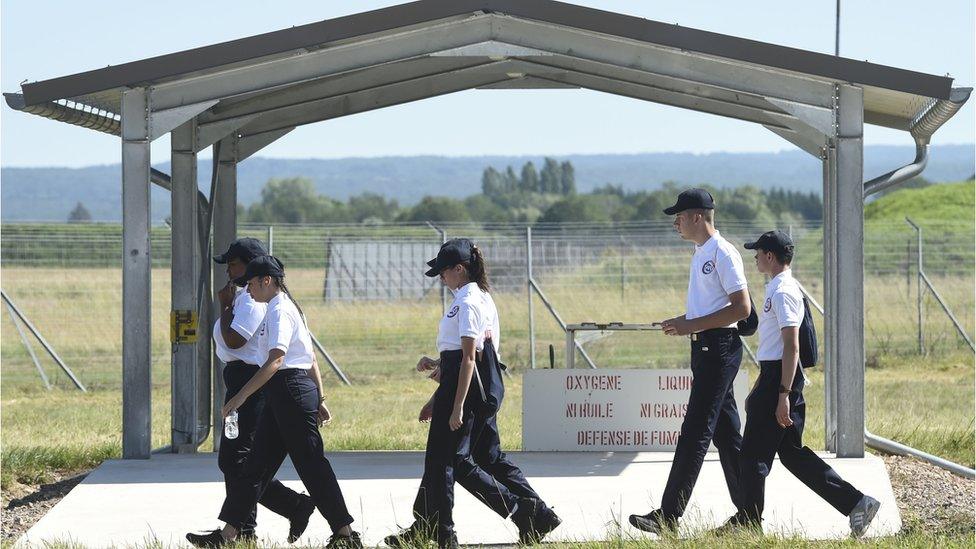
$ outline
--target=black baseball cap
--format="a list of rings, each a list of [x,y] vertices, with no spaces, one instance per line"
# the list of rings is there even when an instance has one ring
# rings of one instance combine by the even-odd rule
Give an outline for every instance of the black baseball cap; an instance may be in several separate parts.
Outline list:
[[[762,234],[755,242],[745,243],[744,247],[751,250],[756,249],[776,253],[783,253],[793,251],[794,243],[790,236],[782,231],[778,230],[773,230]]]
[[[474,245],[468,238],[457,238],[445,242],[440,248],[436,257],[426,263],[430,268],[425,274],[429,277],[436,277],[445,269],[470,260],[472,256],[472,249]]]
[[[251,260],[248,264],[244,275],[233,282],[241,286],[246,285],[247,281],[257,276],[285,277],[284,264],[278,259],[269,255],[262,255]]]
[[[712,196],[708,191],[698,188],[694,188],[683,191],[678,195],[677,202],[672,206],[663,210],[666,215],[673,215],[689,209],[714,209],[714,201]]]
[[[231,243],[228,249],[224,254],[218,255],[213,258],[216,263],[225,264],[232,259],[239,259],[245,263],[248,263],[257,257],[267,255],[268,251],[260,240],[253,238],[246,237],[238,239]]]

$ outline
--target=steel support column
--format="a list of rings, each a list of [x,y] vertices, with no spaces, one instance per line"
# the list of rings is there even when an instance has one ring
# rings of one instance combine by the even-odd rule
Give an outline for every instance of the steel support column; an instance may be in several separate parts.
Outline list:
[[[196,123],[195,118],[176,128],[171,134],[171,222],[172,230],[171,301],[173,311],[197,313],[200,264],[200,253],[197,188]],[[199,357],[197,345],[205,339],[198,326],[198,342],[172,342],[171,447],[175,453],[195,452],[197,447],[199,375],[198,366]]]
[[[836,256],[836,217],[834,213],[834,206],[837,199],[835,179],[836,149],[832,140],[825,150],[823,161],[823,196],[824,212],[823,235],[823,282],[825,311],[833,309],[835,305],[833,300],[836,281],[835,272]],[[836,335],[830,331],[836,326],[836,322],[828,322],[826,312],[824,312],[823,335],[824,355],[823,360],[825,381],[824,379],[825,403],[824,417],[825,427],[825,447],[828,451],[836,452],[837,415],[836,411],[837,397],[837,380],[836,371],[838,364],[835,354]]]
[[[214,255],[223,253],[237,236],[236,210],[237,206],[237,182],[238,138],[236,134],[220,140],[216,189],[214,193],[213,216],[213,241],[212,249]],[[213,417],[214,451],[218,450],[223,426],[220,413],[223,403],[225,388],[223,381],[223,364],[213,355]],[[214,318],[219,314],[220,306],[216,294],[228,281],[225,266],[213,263],[213,304]]]
[[[137,88],[124,91],[122,97],[122,174],[123,242],[122,274],[123,296],[122,349],[123,359],[122,370],[123,414],[122,453],[124,459],[149,459],[151,451],[151,269],[150,242],[150,94],[146,88]]]
[[[833,156],[830,166],[834,175],[828,179],[831,186],[829,209],[833,226],[831,234],[831,273],[833,284],[826,288],[829,296],[826,322],[830,327],[826,330],[834,339],[830,349],[834,363],[832,380],[835,384],[836,436],[836,454],[840,457],[863,457],[865,424],[864,416],[865,388],[864,365],[864,306],[863,143],[863,92],[861,88],[847,85],[838,85],[835,97],[835,135],[832,140]]]

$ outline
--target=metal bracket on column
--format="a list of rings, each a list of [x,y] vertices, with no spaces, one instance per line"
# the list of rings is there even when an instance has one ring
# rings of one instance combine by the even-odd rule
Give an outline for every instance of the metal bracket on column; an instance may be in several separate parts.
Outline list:
[[[825,144],[827,140],[826,136],[817,133],[811,128],[802,128],[799,130],[787,129],[764,125],[764,127],[774,133],[798,147],[809,154],[819,159],[825,158]]]
[[[202,102],[149,113],[149,137],[150,141],[154,140],[170,132],[176,128],[217,103],[217,100],[210,100]]]
[[[238,140],[237,157],[238,162],[242,161],[293,130],[293,127],[261,133],[253,135],[247,135],[242,137]]]
[[[796,118],[795,123],[786,123],[790,128],[785,129],[767,125],[763,126],[808,153],[819,159],[825,158],[825,149],[828,137],[834,134],[834,112],[829,109],[776,98],[766,97],[766,101],[777,108]]]
[[[211,122],[198,124],[197,131],[197,153],[230,135],[261,115],[253,114]]]

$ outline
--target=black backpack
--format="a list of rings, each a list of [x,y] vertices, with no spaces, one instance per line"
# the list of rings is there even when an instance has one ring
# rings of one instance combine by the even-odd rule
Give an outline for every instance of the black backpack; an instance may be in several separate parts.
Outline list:
[[[739,336],[750,336],[754,335],[758,328],[758,316],[756,312],[755,306],[750,295],[750,300],[751,308],[749,316],[745,319],[738,321],[736,327]]]
[[[478,387],[480,398],[475,407],[475,412],[482,417],[491,417],[497,413],[502,403],[504,396],[504,385],[501,371],[508,368],[500,362],[491,339],[485,339],[481,359],[476,361],[475,376],[475,383]]]
[[[800,363],[803,368],[808,368],[816,366],[818,358],[818,345],[816,331],[812,316],[810,305],[806,297],[803,297],[804,312],[802,321],[799,330],[799,353]]]

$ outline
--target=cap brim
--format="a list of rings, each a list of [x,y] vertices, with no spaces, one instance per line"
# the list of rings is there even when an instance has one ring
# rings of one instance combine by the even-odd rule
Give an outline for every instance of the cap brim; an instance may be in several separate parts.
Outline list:
[[[214,263],[215,262],[219,264],[226,264],[228,260],[229,259],[225,256],[228,254],[223,254],[219,255],[213,256]]]
[[[435,266],[437,260],[436,257],[426,262],[426,264],[430,267],[434,267],[434,264]]]
[[[425,272],[425,276],[433,278],[438,276],[440,272],[440,270],[435,267],[433,267]]]
[[[246,275],[243,275],[243,276],[236,278],[232,280],[232,283],[240,287],[245,287],[247,284],[247,280]]]
[[[751,242],[744,243],[744,248],[752,250],[753,249],[758,249],[759,241],[755,241],[757,242]]]
[[[675,205],[670,207],[663,210],[663,212],[667,215],[673,215],[681,212],[684,209],[679,208],[677,204]]]

